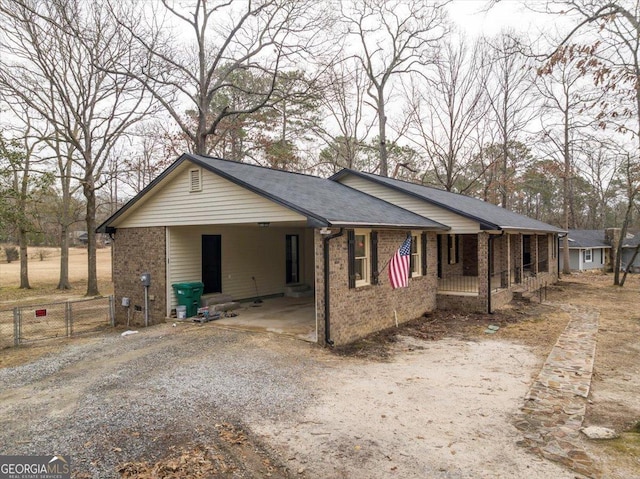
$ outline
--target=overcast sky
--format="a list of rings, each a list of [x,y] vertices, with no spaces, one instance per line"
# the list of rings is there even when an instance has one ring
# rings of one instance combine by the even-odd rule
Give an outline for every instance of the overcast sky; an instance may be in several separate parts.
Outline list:
[[[449,7],[450,18],[460,27],[461,31],[465,32],[470,36],[478,36],[484,34],[490,36],[498,34],[501,30],[511,28],[518,32],[529,32],[534,36],[543,31],[555,31],[556,26],[565,26],[569,24],[569,20],[561,17],[536,13],[529,7],[542,9],[547,0],[529,0],[525,2],[517,0],[503,0],[488,9],[489,0],[454,0]]]

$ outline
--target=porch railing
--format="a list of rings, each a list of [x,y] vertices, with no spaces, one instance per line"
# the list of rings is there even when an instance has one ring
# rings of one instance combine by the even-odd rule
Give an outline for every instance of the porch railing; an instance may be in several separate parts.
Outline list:
[[[508,288],[509,284],[509,270],[504,270],[500,271],[491,273],[491,283],[490,281],[492,291],[496,291],[496,290]]]
[[[478,293],[478,276],[466,276],[462,274],[455,274],[453,275],[448,275],[442,278],[438,278],[438,291],[447,292],[474,293]]]

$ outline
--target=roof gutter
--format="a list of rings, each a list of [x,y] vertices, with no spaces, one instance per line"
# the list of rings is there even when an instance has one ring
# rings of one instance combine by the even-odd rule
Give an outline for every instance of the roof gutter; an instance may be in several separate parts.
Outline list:
[[[339,232],[323,236],[323,247],[324,269],[324,310],[325,332],[325,343],[330,346],[334,345],[332,338],[331,340],[330,326],[330,266],[329,243],[331,239],[342,236],[344,233],[344,229],[340,228]]]

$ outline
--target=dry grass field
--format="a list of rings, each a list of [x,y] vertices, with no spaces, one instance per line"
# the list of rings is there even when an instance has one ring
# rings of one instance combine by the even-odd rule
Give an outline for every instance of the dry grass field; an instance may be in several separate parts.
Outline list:
[[[17,306],[35,304],[41,302],[54,302],[82,298],[86,292],[87,280],[87,248],[71,248],[69,259],[69,279],[72,286],[72,290],[62,291],[56,289],[59,278],[60,266],[60,252],[58,248],[42,247],[29,248],[29,259],[28,270],[31,289],[19,289],[20,279],[20,264],[18,260],[7,264],[3,254],[0,264],[0,310],[7,309]],[[97,271],[100,294],[105,295],[112,294],[113,289],[111,274],[111,247],[97,249]]]

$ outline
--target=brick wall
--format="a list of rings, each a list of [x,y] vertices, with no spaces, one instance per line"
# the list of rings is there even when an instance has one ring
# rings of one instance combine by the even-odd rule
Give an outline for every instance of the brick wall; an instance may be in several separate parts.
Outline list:
[[[436,306],[437,265],[436,260],[437,245],[435,233],[427,233],[427,275],[409,279],[409,287],[392,290],[389,283],[387,269],[381,272],[380,285],[370,285],[348,289],[347,239],[346,230],[344,235],[330,240],[330,333],[335,345],[343,345],[354,341],[370,333],[394,326],[397,318],[399,324],[419,317],[426,312],[433,311]],[[324,274],[323,241],[322,237],[317,230],[315,236],[316,264],[316,285],[318,325],[318,341],[323,345],[325,340],[324,301]],[[406,237],[406,231],[379,230],[378,235],[378,263],[380,270],[398,249]]]
[[[164,227],[152,227],[148,228],[122,228],[117,230],[113,246],[113,271],[116,317],[116,324],[127,325],[127,310],[122,305],[122,297],[130,297],[130,325],[144,325],[144,311],[134,312],[136,304],[144,309],[144,289],[140,281],[140,275],[145,272],[151,273],[151,285],[149,289],[149,295],[154,298],[149,304],[149,325],[165,321],[166,311],[166,239]]]

